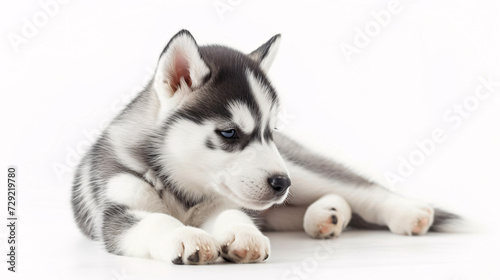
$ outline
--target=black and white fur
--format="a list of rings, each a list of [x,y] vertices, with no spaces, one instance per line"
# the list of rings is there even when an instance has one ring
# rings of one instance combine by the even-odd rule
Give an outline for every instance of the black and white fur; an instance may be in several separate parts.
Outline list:
[[[421,235],[457,216],[436,209],[425,203],[402,197],[344,167],[338,163],[311,151],[275,130],[280,101],[266,74],[276,54],[280,39],[279,34],[248,55],[220,45],[199,46],[188,31],[182,30],[173,37],[161,54],[154,77],[147,87],[117,116],[82,160],[77,170],[73,188],[72,201],[75,219],[83,233],[93,239],[102,241],[109,252],[120,255],[149,258],[181,264],[208,264],[216,261],[220,256],[226,260],[239,263],[262,262],[270,256],[270,242],[254,223],[258,222],[265,230],[305,230],[312,238],[327,238],[338,237],[347,225],[389,229],[396,234]],[[224,138],[234,132],[237,138]]]

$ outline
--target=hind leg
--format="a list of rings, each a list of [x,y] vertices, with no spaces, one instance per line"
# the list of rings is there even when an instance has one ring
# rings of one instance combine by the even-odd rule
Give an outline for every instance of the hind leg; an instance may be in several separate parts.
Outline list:
[[[380,227],[388,227],[393,233],[408,235],[419,235],[424,234],[431,228],[434,218],[434,209],[426,203],[403,197],[386,189],[378,184],[354,172],[342,165],[320,154],[313,152],[292,140],[284,135],[275,132],[274,138],[278,148],[284,159],[289,170],[292,181],[289,200],[292,205],[300,205],[304,206],[312,204],[321,197],[331,194],[337,194],[347,201],[353,213],[357,214],[365,225],[372,225]],[[316,213],[321,212],[317,209]]]
[[[338,237],[349,222],[351,218],[351,209],[347,202],[340,196],[333,194],[327,194],[317,200],[309,206],[288,206],[267,210],[262,216],[265,228],[269,230],[284,231],[304,230],[309,235],[314,238],[318,238],[322,239],[329,238]]]
[[[289,168],[293,179],[292,200],[295,205],[306,205],[312,203],[320,198],[334,193],[342,197],[346,201],[353,213],[357,214],[361,219],[362,224],[369,225],[368,228],[373,228],[388,227],[391,232],[406,235],[421,235],[426,233],[430,228],[433,223],[434,215],[434,209],[427,203],[404,197],[390,191],[376,184],[358,185],[351,184],[344,182],[339,182],[320,176],[293,164],[289,164]],[[352,224],[360,224],[360,219],[353,219]]]
[[[294,176],[294,183],[292,191],[293,202],[298,205],[306,205],[317,200],[318,198],[330,195],[332,193],[338,194],[346,201],[353,213],[357,214],[360,219],[353,219],[352,224],[357,225],[361,224],[368,225],[368,228],[373,228],[388,227],[391,232],[406,235],[421,235],[426,233],[430,228],[433,223],[434,215],[434,209],[427,203],[404,197],[390,191],[378,185],[374,184],[361,186],[350,184],[343,182],[337,182],[322,177],[296,166],[290,165],[290,170]]]

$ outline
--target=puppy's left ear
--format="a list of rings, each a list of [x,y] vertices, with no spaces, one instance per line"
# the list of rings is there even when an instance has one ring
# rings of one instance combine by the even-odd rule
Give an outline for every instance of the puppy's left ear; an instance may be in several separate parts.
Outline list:
[[[201,86],[205,77],[210,74],[210,70],[202,58],[197,44],[194,38],[188,30],[182,30],[174,35],[161,54],[157,67],[154,80],[154,85],[157,92],[162,97],[171,97],[177,94],[181,94],[192,91]]]
[[[281,38],[281,34],[277,34],[270,39],[260,47],[249,54],[249,57],[255,61],[260,64],[261,68],[266,72],[268,71],[277,53]]]

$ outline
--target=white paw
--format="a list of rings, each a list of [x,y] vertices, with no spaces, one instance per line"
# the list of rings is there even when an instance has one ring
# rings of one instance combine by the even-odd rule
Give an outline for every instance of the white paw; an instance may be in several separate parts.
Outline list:
[[[432,207],[422,203],[418,203],[411,201],[406,201],[405,205],[401,205],[398,207],[394,207],[389,217],[387,224],[391,232],[398,234],[407,235],[422,235],[428,232],[429,229],[433,222],[434,216],[434,211]]]
[[[345,217],[337,208],[333,207],[325,207],[321,205],[316,205],[312,204],[307,210],[304,217],[304,229],[307,234],[314,238],[325,239],[336,237],[340,236],[341,232],[346,227],[347,221]]]
[[[222,256],[225,260],[237,263],[249,263],[265,261],[269,256],[270,252],[270,240],[265,236],[256,228],[252,225],[238,225],[225,232],[221,233],[217,238],[221,247]]]
[[[320,198],[308,207],[304,216],[303,226],[306,233],[314,238],[324,239],[338,237],[349,222],[351,218],[351,209],[347,202],[342,198],[334,194],[329,194]]]
[[[215,239],[208,233],[200,229],[186,226],[175,230],[173,234],[174,253],[171,259],[174,264],[207,264],[215,262],[219,256],[219,247]]]

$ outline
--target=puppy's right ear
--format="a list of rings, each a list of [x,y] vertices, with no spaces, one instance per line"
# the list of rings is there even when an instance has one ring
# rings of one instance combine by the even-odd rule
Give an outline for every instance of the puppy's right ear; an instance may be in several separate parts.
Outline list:
[[[198,46],[193,36],[186,30],[182,30],[174,35],[163,51],[160,57],[154,79],[154,86],[158,94],[164,97],[171,97],[178,93],[190,92],[201,86],[205,77],[210,74],[210,70],[201,57]]]

